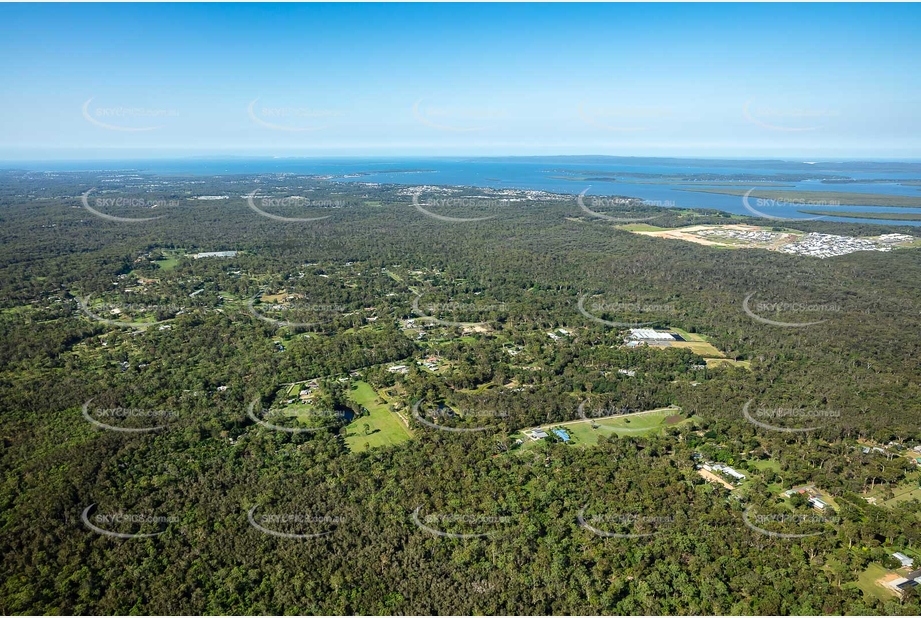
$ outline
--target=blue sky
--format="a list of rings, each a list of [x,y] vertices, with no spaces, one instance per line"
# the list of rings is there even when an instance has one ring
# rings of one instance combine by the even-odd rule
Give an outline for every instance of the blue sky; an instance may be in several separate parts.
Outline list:
[[[532,4],[340,4],[18,5],[0,4],[0,84],[0,159],[135,157],[220,154],[225,155],[330,156],[608,154],[612,155],[921,158],[921,80],[917,79],[921,58],[921,5]]]

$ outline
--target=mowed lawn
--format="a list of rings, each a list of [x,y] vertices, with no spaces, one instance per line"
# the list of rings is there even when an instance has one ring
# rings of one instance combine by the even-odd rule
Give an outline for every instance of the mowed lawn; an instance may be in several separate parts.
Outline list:
[[[569,434],[572,439],[570,443],[577,445],[596,445],[600,436],[618,435],[623,436],[645,436],[656,432],[667,426],[679,426],[687,423],[691,420],[680,416],[681,420],[672,424],[666,423],[666,419],[676,415],[677,410],[665,408],[632,415],[626,415],[608,419],[595,419],[598,429],[593,429],[591,420],[546,425],[541,427],[549,433],[551,428],[562,428]],[[521,434],[516,434],[515,437],[521,437],[524,441],[523,447],[538,444]]]
[[[345,443],[351,451],[358,452],[370,448],[400,444],[412,438],[410,432],[397,415],[389,410],[386,405],[377,403],[378,395],[371,385],[362,381],[356,381],[348,394],[349,399],[365,407],[369,411],[370,416],[356,417],[354,421],[346,427],[348,432],[345,438]],[[365,423],[369,426],[370,434],[365,436],[364,428]]]
[[[179,258],[174,256],[170,256],[163,259],[153,262],[158,265],[159,269],[165,271],[169,271],[174,269],[178,266],[179,262]]]
[[[884,502],[883,505],[888,506],[894,506],[901,502],[915,500],[913,499],[921,500],[921,489],[917,485],[917,480],[907,485],[909,487],[900,486],[895,489],[893,498]]]
[[[845,587],[855,587],[861,590],[868,596],[876,598],[884,601],[896,597],[895,593],[875,583],[889,572],[883,566],[877,563],[871,563],[858,577],[858,581],[845,584]]]
[[[705,358],[705,364],[709,367],[724,365],[731,365],[743,367],[747,369],[751,369],[751,361],[745,360],[735,360],[724,358]]]
[[[671,347],[684,348],[688,348],[693,352],[703,357],[723,357],[724,354],[708,342],[702,341],[691,341],[677,342],[678,341],[670,343]]]
[[[597,429],[593,429],[590,421],[577,423],[563,427],[580,442],[588,444],[596,444],[599,436],[607,436],[612,434],[638,436],[648,435],[660,430],[666,425],[665,419],[676,414],[677,410],[669,409],[663,409],[646,412],[641,414],[629,415],[596,421]],[[682,417],[681,424],[687,420]]]

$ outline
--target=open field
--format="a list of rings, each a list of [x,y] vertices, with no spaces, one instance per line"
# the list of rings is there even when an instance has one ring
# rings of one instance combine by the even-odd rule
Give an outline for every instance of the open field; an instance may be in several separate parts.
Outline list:
[[[175,269],[179,263],[179,257],[169,256],[164,259],[155,261],[154,262],[159,268],[161,270],[167,271]]]
[[[877,505],[886,506],[892,506],[901,502],[909,501],[916,498],[921,500],[921,487],[919,487],[919,477],[917,473],[907,475],[905,480],[892,487],[893,498],[887,498],[888,490],[888,486],[884,485],[878,485],[873,489],[861,495],[866,498],[870,498],[875,499]]]
[[[895,491],[892,499],[883,502],[883,506],[893,506],[899,503],[914,500],[921,500],[921,487],[918,487],[917,484],[913,484],[915,487],[906,489],[900,488]]]
[[[680,240],[713,247],[734,248],[760,248],[772,250],[800,239],[803,233],[796,230],[782,229],[777,230],[767,227],[745,224],[708,224],[704,225],[694,225],[677,228],[655,228],[651,226],[646,226],[652,229],[630,229],[634,226],[621,226],[621,228],[643,236]],[[705,237],[698,233],[711,230],[724,230],[728,232],[747,233],[770,232],[770,238],[762,240],[753,240],[723,235],[712,235]]]
[[[691,333],[682,329],[676,327],[672,327],[669,329],[679,334],[686,341],[692,342],[701,341],[705,342],[707,339],[706,335],[698,333]]]
[[[895,593],[877,583],[877,581],[882,579],[887,576],[887,570],[881,565],[877,563],[871,563],[858,577],[857,581],[845,584],[845,587],[856,588],[864,592],[865,595],[884,601],[896,597]]]
[[[751,361],[745,360],[736,360],[724,358],[706,358],[705,362],[708,367],[715,367],[723,365],[730,365],[742,367],[749,369],[751,368]]]
[[[410,432],[397,415],[389,410],[386,405],[377,402],[378,395],[370,384],[362,381],[354,382],[354,387],[348,394],[350,399],[363,406],[369,411],[370,416],[357,417],[346,428],[348,432],[345,438],[346,445],[354,452],[361,451],[370,448],[400,444],[412,438]],[[369,435],[364,435],[364,424],[369,426],[370,431]]]
[[[655,232],[667,229],[648,224],[642,223],[636,223],[634,224],[629,224],[618,226],[618,228],[626,231],[637,232],[644,231],[651,232]]]
[[[737,488],[724,479],[713,473],[706,470],[700,469],[696,471],[706,480],[721,485],[731,491]]]
[[[686,241],[709,246],[729,246],[728,244],[703,238],[692,233],[693,232],[707,229],[712,226],[705,226],[701,225],[678,229],[666,229],[660,228],[653,230],[646,231],[638,230],[631,230],[635,233],[646,236]]]
[[[571,437],[570,444],[588,446],[597,444],[599,436],[619,435],[624,436],[643,436],[652,434],[667,426],[679,426],[689,423],[692,419],[685,418],[677,415],[678,410],[671,408],[659,409],[599,419],[583,419],[545,425],[539,427],[548,432],[554,428],[564,428]],[[518,432],[511,437],[525,440],[521,448],[526,448],[539,442],[530,440],[522,432]],[[592,428],[593,420],[598,429]]]
[[[778,473],[782,470],[779,462],[775,460],[771,459],[766,460],[749,460],[749,463],[757,469],[762,472],[769,469],[773,470]]]
[[[676,341],[670,344],[670,347],[679,348],[686,348],[705,358],[715,357],[718,358],[722,358],[724,354],[708,342],[702,341],[686,341],[682,342]]]

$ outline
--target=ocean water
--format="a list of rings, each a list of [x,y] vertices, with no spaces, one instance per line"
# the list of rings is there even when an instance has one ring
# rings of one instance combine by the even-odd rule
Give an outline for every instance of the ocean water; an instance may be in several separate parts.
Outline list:
[[[792,187],[766,187],[770,189],[883,194],[921,197],[921,186],[905,186],[895,183],[856,182],[845,184],[824,184],[820,179],[832,176],[845,176],[859,181],[872,179],[921,180],[921,163],[886,164],[882,163],[723,160],[610,157],[430,158],[263,158],[201,158],[78,162],[40,162],[4,164],[0,167],[43,171],[132,170],[143,173],[198,176],[277,173],[324,175],[341,182],[366,182],[411,185],[443,185],[540,190],[575,195],[587,190],[586,196],[618,196],[639,198],[661,206],[680,208],[709,208],[737,214],[752,215],[741,197],[687,191],[688,188],[719,188],[708,182],[681,183],[662,180],[645,175],[731,174],[757,174],[766,178],[787,174],[810,174],[817,178],[800,181],[774,180]],[[805,207],[791,202],[772,203],[749,198],[748,205],[771,217],[808,218],[799,210]],[[845,212],[864,211],[921,213],[921,209],[831,204],[804,208]],[[884,224],[921,225],[921,223],[836,217],[832,220]],[[614,174],[615,181],[583,180],[594,173]],[[746,189],[758,187],[756,183],[738,182],[734,188]]]

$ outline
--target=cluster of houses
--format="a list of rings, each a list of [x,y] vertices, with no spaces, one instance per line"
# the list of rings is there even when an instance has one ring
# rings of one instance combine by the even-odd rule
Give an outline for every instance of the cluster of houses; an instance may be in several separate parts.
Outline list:
[[[732,483],[737,485],[747,478],[746,475],[725,464],[714,462],[705,461],[696,465],[696,468],[715,474],[721,475],[730,479]],[[699,454],[695,454],[695,458],[700,458]]]
[[[533,441],[544,439],[549,437],[549,435],[543,428],[536,428],[536,429],[524,431],[524,434]],[[549,430],[564,442],[569,442],[571,438],[570,434],[565,429],[557,427]]]
[[[402,320],[402,328],[407,329],[420,329],[416,336],[416,340],[423,340],[426,336],[424,330],[433,328],[437,326],[435,323],[410,318]]]
[[[921,569],[914,569],[914,559],[900,552],[896,552],[891,555],[901,563],[901,568],[909,572],[903,577],[901,576],[887,581],[886,585],[900,596],[904,594],[909,590],[921,584]]]
[[[438,357],[434,356],[429,356],[423,360],[417,361],[417,365],[418,364],[433,372],[437,371],[440,367],[441,361]]]
[[[317,379],[314,379],[304,384],[298,395],[301,402],[305,404],[310,403],[316,395],[316,392],[319,388],[319,383]]]
[[[778,249],[781,253],[804,255],[821,258],[834,257],[860,251],[891,251],[893,246],[914,240],[912,236],[902,235],[885,235],[878,241],[868,239],[837,235],[817,233],[807,233],[797,242],[785,245]]]
[[[809,486],[795,487],[783,493],[784,497],[789,497],[795,494],[803,495],[807,497],[807,503],[813,508],[818,511],[824,511],[831,506],[829,503],[822,499],[821,495],[814,485],[807,485]]]
[[[898,442],[890,441],[885,448],[878,446],[863,446],[860,451],[864,454],[871,454],[875,453],[879,454],[888,455],[892,454],[890,450],[903,453],[917,466],[921,467],[921,445],[916,445],[910,448]]]

